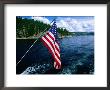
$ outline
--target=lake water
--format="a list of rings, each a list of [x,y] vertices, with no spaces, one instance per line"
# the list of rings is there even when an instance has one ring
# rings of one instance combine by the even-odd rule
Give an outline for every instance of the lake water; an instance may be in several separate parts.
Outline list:
[[[94,72],[94,35],[83,35],[85,36],[80,36],[66,37],[62,39],[60,39],[60,43],[61,55],[62,68],[59,70],[54,69],[53,64],[53,59],[51,58],[51,54],[49,53],[47,48],[44,46],[42,42],[38,41],[32,48],[29,52],[23,59],[16,67],[16,73],[19,74],[93,74]],[[16,62],[18,62],[22,56],[23,56],[27,49],[31,46],[34,41],[35,40],[29,39],[30,40],[24,39],[17,39],[16,44]]]

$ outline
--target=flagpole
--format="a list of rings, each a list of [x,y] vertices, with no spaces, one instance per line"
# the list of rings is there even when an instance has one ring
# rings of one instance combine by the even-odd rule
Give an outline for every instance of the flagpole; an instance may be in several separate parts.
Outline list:
[[[40,37],[44,35],[46,30],[48,29],[46,28],[42,33],[34,42],[25,53],[17,63],[16,66],[19,64],[26,55],[34,45],[38,40]],[[55,20],[56,19],[53,19],[50,24]]]

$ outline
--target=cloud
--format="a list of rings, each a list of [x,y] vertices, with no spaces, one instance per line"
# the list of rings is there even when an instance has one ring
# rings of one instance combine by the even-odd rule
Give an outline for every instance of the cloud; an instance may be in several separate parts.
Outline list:
[[[94,20],[92,19],[81,19],[67,18],[58,18],[57,21],[58,19],[57,24],[57,26],[60,27],[66,28],[68,31],[73,32],[89,32],[94,31]]]
[[[38,16],[32,16],[32,19],[36,20],[41,21],[47,24],[50,24],[50,22],[47,18]]]
[[[56,20],[57,27],[64,28],[66,28],[68,31],[73,32],[91,32],[92,31],[93,33],[94,29],[94,19],[89,18],[91,19],[87,18],[88,19],[84,18],[80,19],[71,17],[57,17],[57,22]],[[49,19],[45,17],[33,16],[32,19],[41,21],[45,23],[50,24],[50,23]]]

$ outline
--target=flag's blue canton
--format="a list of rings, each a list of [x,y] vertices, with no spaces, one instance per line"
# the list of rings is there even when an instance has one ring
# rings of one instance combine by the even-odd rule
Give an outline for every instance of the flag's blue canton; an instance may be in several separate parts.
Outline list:
[[[55,20],[52,26],[49,31],[55,36],[55,41],[58,42],[58,38],[57,29],[56,21]]]

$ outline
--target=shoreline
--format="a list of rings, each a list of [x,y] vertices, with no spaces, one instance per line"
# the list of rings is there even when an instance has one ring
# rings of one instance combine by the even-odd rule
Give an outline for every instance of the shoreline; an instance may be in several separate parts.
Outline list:
[[[71,35],[67,36],[63,36],[58,38],[61,39],[67,37],[80,36],[87,36],[85,35]],[[38,37],[29,37],[31,38],[27,37],[29,38],[15,38],[18,39],[38,39]],[[86,35],[89,36],[91,35]]]
[[[15,38],[18,39],[38,39],[38,37],[34,38]]]

